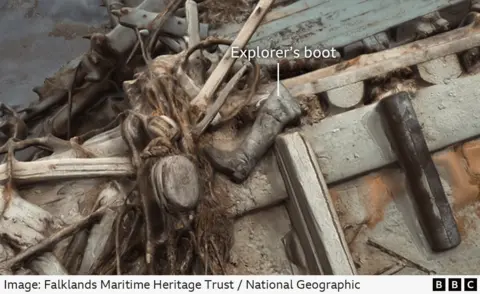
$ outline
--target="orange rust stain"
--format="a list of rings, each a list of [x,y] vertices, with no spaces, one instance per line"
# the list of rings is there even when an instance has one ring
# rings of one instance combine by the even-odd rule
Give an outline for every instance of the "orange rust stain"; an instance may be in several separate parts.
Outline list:
[[[453,209],[457,211],[460,210],[476,201],[479,194],[479,186],[472,184],[472,178],[462,164],[462,156],[460,151],[449,151],[444,153],[434,155],[433,157],[436,164],[443,167],[447,170],[452,191],[453,203]]]
[[[459,232],[462,240],[464,240],[467,236],[465,221],[465,218],[466,217],[455,214],[454,215],[457,226]]]
[[[332,188],[328,190],[332,201],[332,203],[339,218],[340,222],[343,222],[343,219],[346,214],[347,216],[347,211],[342,203],[340,199],[340,194],[336,189]]]
[[[462,147],[462,151],[468,165],[470,173],[477,175],[480,175],[480,140],[476,140],[465,143]]]
[[[329,188],[329,193],[331,197],[333,204],[337,204],[339,200],[339,195],[338,191],[334,190],[336,189],[331,188],[330,190]]]
[[[162,109],[156,109],[151,112],[151,116],[159,116],[163,115],[162,111],[160,110]]]
[[[368,219],[367,226],[370,228],[376,227],[374,226],[384,219],[385,209],[388,204],[393,200],[391,191],[385,181],[384,176],[380,175],[378,176],[367,176],[365,179],[366,183],[364,183],[368,186],[367,205],[367,209],[369,217]]]
[[[477,230],[477,227],[476,222],[473,218],[468,215],[464,213],[460,213],[462,214],[455,214],[455,218],[459,232],[462,238],[462,240],[466,240],[469,233]]]
[[[362,56],[357,56],[359,57],[353,58],[353,59],[342,62],[337,65],[335,65],[335,71],[339,72],[359,63],[360,57]]]

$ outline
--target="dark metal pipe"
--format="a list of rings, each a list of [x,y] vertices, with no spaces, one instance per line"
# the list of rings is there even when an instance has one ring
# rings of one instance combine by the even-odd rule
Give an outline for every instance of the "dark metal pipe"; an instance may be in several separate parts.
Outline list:
[[[409,96],[405,91],[382,99],[379,103],[378,107],[382,117],[382,123],[390,143],[406,176],[408,189],[418,212],[418,218],[426,238],[433,252],[440,252],[451,249],[459,245],[461,241],[461,237],[437,170],[434,164],[423,134],[422,130]]]

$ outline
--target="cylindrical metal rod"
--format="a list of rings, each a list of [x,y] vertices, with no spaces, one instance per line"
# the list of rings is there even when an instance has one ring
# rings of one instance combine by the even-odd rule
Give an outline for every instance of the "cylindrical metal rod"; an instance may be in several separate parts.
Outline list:
[[[417,208],[419,221],[432,251],[439,252],[451,249],[459,245],[461,241],[461,237],[437,170],[434,164],[409,96],[405,91],[388,97],[381,100],[378,105],[382,118],[382,122],[389,141],[405,174],[410,195]]]

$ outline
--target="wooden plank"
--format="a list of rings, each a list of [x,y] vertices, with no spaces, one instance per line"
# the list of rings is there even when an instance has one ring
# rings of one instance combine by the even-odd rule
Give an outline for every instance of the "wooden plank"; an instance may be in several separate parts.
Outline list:
[[[309,95],[319,93],[369,79],[399,69],[468,50],[472,48],[480,46],[480,17],[477,15],[474,21],[471,25],[391,49],[371,54],[362,55],[354,59],[343,62],[339,64],[327,67],[292,78],[281,81],[294,96]],[[252,100],[250,105],[255,105],[260,101],[266,98],[276,88],[276,83],[268,83],[260,86]],[[226,103],[230,109],[234,105],[243,99],[237,95],[232,95]]]
[[[283,81],[285,86],[295,95],[319,93],[332,89],[385,74],[394,70],[414,65],[448,55],[461,52],[480,45],[480,17],[477,15],[474,22],[469,26],[461,28],[391,49],[371,54],[362,55],[354,59],[336,65],[321,69],[296,77],[288,79]]]
[[[292,133],[279,136],[276,141],[275,150],[278,164],[288,192],[287,207],[294,228],[299,238],[305,254],[307,266],[310,274],[354,275],[356,272],[354,264],[337,215],[325,181],[317,163],[313,151],[309,145],[299,133]]]
[[[288,17],[306,10],[311,9],[326,2],[324,1],[319,2],[315,0],[306,0],[304,1],[297,1],[287,6],[279,7],[274,9],[266,14],[264,18],[260,24],[261,26]],[[233,35],[237,33],[241,28],[241,24],[228,24],[230,25],[221,28],[221,33],[228,35]]]
[[[303,48],[304,46],[325,48],[336,47],[341,47],[368,37],[392,27],[439,9],[462,2],[464,0],[427,0],[423,1],[411,0],[396,1],[392,0],[350,0],[344,1],[322,0],[301,0],[283,8],[278,8],[267,14],[262,24],[252,37],[248,47],[274,48],[289,47],[293,44],[297,48]],[[213,34],[232,36],[240,30],[239,26],[231,26],[218,29]]]
[[[13,165],[12,174],[15,182],[30,183],[54,180],[64,180],[92,178],[99,177],[121,177],[134,175],[134,169],[129,158],[121,157],[110,157],[106,158],[69,158],[42,160],[27,162],[14,161]],[[7,164],[0,164],[0,183],[8,179],[7,170]]]
[[[377,103],[326,118],[319,123],[302,127],[302,132],[312,145],[328,184],[332,183],[383,167],[396,161],[396,157],[390,147],[383,131],[379,126],[380,117],[376,110]],[[480,82],[480,75],[455,79],[446,85],[436,85],[421,89],[417,92],[412,102],[423,129],[429,150],[433,152],[451,145],[480,135],[480,104],[478,100],[480,90],[477,86]]]

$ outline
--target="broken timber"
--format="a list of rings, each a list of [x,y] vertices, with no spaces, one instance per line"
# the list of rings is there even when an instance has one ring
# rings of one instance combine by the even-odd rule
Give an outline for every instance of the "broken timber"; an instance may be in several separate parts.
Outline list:
[[[125,157],[109,157],[107,158],[81,158],[55,159],[26,162],[15,161],[13,165],[12,175],[14,180],[23,183],[30,183],[42,181],[57,180],[63,180],[84,178],[107,177],[117,177],[130,176],[134,174],[134,169],[129,158]],[[0,164],[0,181],[4,181],[8,179],[7,164]]]
[[[245,23],[240,31],[214,70],[206,81],[204,85],[196,97],[191,101],[191,105],[197,106],[200,110],[204,111],[210,101],[222,82],[224,81],[226,74],[234,64],[236,60],[232,56],[232,48],[238,48],[242,49],[247,45],[253,34],[257,29],[259,24],[265,16],[267,12],[273,4],[274,0],[260,0],[255,7],[252,13]]]
[[[321,171],[318,166],[313,152],[307,141],[298,133],[292,133],[277,137],[275,148],[278,164],[288,192],[287,207],[293,226],[298,236],[305,255],[306,263],[310,274],[354,275],[356,270],[333,203]]]
[[[2,236],[2,240],[8,240],[12,242],[22,249],[26,249],[36,244],[45,237],[52,228],[56,228],[61,225],[55,217],[42,208],[23,199],[16,190],[7,191],[4,186],[0,186],[0,215],[2,215],[0,222],[0,233]],[[62,275],[67,274],[61,263],[54,254],[46,252],[30,261],[30,266],[41,274],[52,275]],[[0,265],[0,272],[4,273],[10,269],[3,268],[3,261]]]
[[[404,1],[360,0],[340,1],[326,0],[322,1],[316,0],[301,0],[282,8],[278,8],[267,14],[263,22],[250,41],[247,47],[274,48],[290,47],[294,43],[296,48],[311,47],[325,48],[336,47],[341,47],[363,39],[405,22],[419,17],[429,13],[461,2],[461,0],[432,0],[424,1],[408,0]],[[215,33],[220,35],[233,36],[239,31],[240,26],[230,26],[218,29]]]
[[[293,95],[297,95],[318,93],[382,75],[397,69],[416,65],[420,63],[452,54],[461,52],[480,45],[480,17],[476,13],[474,22],[468,26],[451,31],[391,49],[372,54],[363,55],[348,61],[283,81],[285,86],[291,90]]]
[[[412,66],[449,55],[459,53],[475,47],[480,47],[480,17],[475,13],[474,21],[470,25],[425,39],[387,50],[370,54],[362,55],[354,59],[343,62],[339,64],[321,69],[296,77],[284,80],[282,82],[294,96],[298,96],[315,94],[373,78],[401,68]],[[251,105],[255,105],[260,101],[266,98],[276,88],[276,83],[271,83],[259,87],[257,94],[253,97]],[[235,104],[235,101],[243,101],[236,95],[232,95],[227,104]]]

